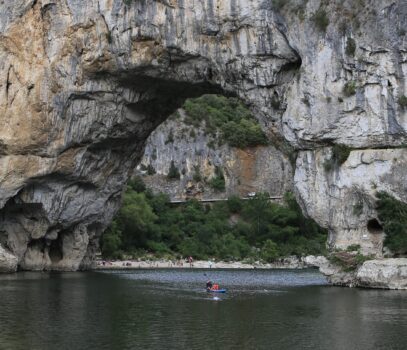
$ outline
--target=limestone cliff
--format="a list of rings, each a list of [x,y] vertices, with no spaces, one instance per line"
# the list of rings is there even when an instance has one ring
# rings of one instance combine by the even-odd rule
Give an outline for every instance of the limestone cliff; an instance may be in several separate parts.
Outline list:
[[[189,124],[185,119],[185,111],[180,109],[178,113],[164,122],[151,134],[147,140],[144,154],[135,174],[143,175],[143,181],[155,192],[167,193],[172,201],[182,201],[192,198],[207,200],[226,199],[234,194],[244,198],[256,192],[266,192],[278,200],[288,191],[292,191],[292,167],[288,158],[271,145],[242,148],[231,147],[226,141],[219,147],[217,137],[206,131],[203,125],[196,127]],[[221,190],[214,189],[211,185],[211,180],[216,177],[217,168],[221,170],[224,176],[225,188]],[[168,174],[172,161],[180,174],[180,179],[169,179]]]
[[[403,0],[342,1],[294,0],[285,2],[265,0],[15,0],[0,2],[0,261],[2,269],[76,269],[90,266],[97,244],[97,237],[109,222],[119,206],[122,188],[143,154],[144,143],[151,132],[182,104],[185,98],[210,93],[223,93],[238,96],[254,111],[276,148],[287,157],[298,153],[294,175],[295,190],[304,211],[330,230],[330,245],[343,247],[356,242],[365,251],[380,255],[383,236],[371,201],[376,189],[384,189],[400,200],[407,201],[405,170],[407,116],[403,98],[407,93],[405,82],[407,71],[406,17],[407,5]],[[349,158],[342,164],[327,170],[324,164],[331,156],[333,144],[343,144],[353,148]],[[363,202],[356,214],[353,209],[355,202]]]

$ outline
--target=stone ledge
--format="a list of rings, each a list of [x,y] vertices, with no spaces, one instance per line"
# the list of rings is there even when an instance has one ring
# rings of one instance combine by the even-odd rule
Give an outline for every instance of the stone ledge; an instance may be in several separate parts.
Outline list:
[[[395,289],[402,289],[407,290],[407,258],[391,258],[393,259],[373,260],[367,261],[358,269],[356,276],[356,282],[358,286],[372,288]]]

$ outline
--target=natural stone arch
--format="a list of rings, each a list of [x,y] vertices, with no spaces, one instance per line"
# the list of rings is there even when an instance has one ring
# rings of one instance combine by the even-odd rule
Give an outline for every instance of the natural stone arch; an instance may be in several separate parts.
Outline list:
[[[270,97],[282,96],[284,88],[281,84],[291,79],[302,62],[276,24],[264,20],[272,15],[270,8],[252,7],[250,11],[258,10],[251,25],[235,23],[246,8],[224,9],[224,14],[215,15],[210,3],[196,2],[196,8],[169,6],[166,2],[156,1],[133,2],[130,7],[117,0],[111,9],[106,3],[100,14],[98,2],[90,2],[88,8],[77,7],[74,2],[47,3],[32,1],[32,7],[26,7],[18,19],[1,28],[11,38],[22,37],[31,42],[36,51],[21,47],[22,56],[18,56],[6,40],[4,49],[6,70],[13,71],[13,61],[37,73],[34,83],[30,83],[29,95],[37,98],[24,100],[26,111],[36,124],[45,123],[48,140],[27,142],[18,138],[13,142],[19,147],[9,154],[18,166],[22,160],[18,156],[23,145],[33,156],[29,169],[36,165],[38,170],[28,173],[25,169],[21,181],[8,184],[0,199],[5,201],[0,212],[9,212],[15,203],[24,208],[34,205],[40,206],[42,210],[29,215],[24,211],[16,215],[0,215],[5,247],[17,255],[19,265],[26,269],[74,270],[87,267],[92,261],[100,234],[106,228],[120,204],[121,192],[142,154],[144,143],[151,131],[179,107],[189,97],[196,97],[206,93],[217,93],[237,95],[255,108],[259,116],[269,112]],[[16,85],[12,74],[7,72],[9,91]],[[28,71],[20,74],[20,81],[30,81]],[[9,105],[8,110],[9,118],[19,119]],[[151,18],[135,17],[141,11],[151,14]],[[201,23],[197,18],[202,13],[209,17]],[[41,222],[38,234],[33,235],[33,229]],[[208,22],[218,29],[209,31]],[[42,100],[42,106],[38,109],[38,99]],[[15,177],[11,168],[9,177]]]
[[[358,154],[362,165],[386,162],[388,171],[380,175],[379,188],[399,190],[403,177],[388,180],[395,163],[403,174],[407,160],[405,150],[389,150],[407,139],[403,114],[392,95],[383,93],[389,76],[394,91],[402,91],[405,78],[398,65],[400,42],[395,39],[392,23],[403,23],[406,13],[401,1],[377,1],[372,5],[383,24],[377,36],[377,18],[366,18],[361,28],[366,35],[360,44],[366,62],[374,56],[380,67],[371,67],[366,63],[356,95],[345,104],[337,100],[349,75],[358,76],[358,66],[343,51],[344,34],[340,34],[334,8],[340,1],[329,3],[327,13],[332,15],[326,33],[319,33],[310,19],[315,10],[315,2],[309,2],[304,10],[305,22],[290,13],[285,16],[274,9],[272,1],[186,0],[182,1],[142,0],[126,5],[123,0],[58,1],[38,0],[18,0],[0,4],[0,74],[1,80],[0,113],[0,210],[4,213],[11,201],[23,205],[42,205],[36,216],[0,214],[0,242],[22,262],[27,251],[16,252],[7,243],[10,231],[23,248],[33,239],[62,240],[62,257],[57,264],[46,262],[46,268],[73,269],[88,265],[94,252],[96,239],[109,222],[120,203],[121,191],[140,156],[146,136],[187,97],[217,91],[238,96],[249,105],[274,141],[284,140],[285,153],[297,149],[295,184],[303,209],[323,226],[331,229],[335,239],[348,231],[340,212],[345,212],[347,186],[362,177],[352,174],[342,182],[338,170],[326,175],[322,165],[333,141],[364,150],[350,153],[355,165]],[[374,171],[367,171],[363,182],[379,180]],[[361,115],[371,120],[361,132],[358,121]],[[41,234],[32,236],[31,225],[44,225]],[[356,224],[355,231],[366,230],[366,217]],[[341,170],[357,172],[359,167],[345,163]],[[370,113],[377,101],[383,101],[379,110]],[[354,97],[357,108],[347,109]],[[372,147],[384,147],[382,151],[371,151]],[[43,252],[35,248],[34,256]]]

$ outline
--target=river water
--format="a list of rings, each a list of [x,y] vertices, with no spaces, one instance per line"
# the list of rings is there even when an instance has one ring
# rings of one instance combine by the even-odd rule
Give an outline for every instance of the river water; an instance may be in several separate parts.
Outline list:
[[[272,270],[264,271],[208,270],[209,277],[228,289],[228,294],[218,296],[218,300],[204,291],[206,279],[204,270],[137,270],[81,273],[24,273],[0,276],[0,349],[60,350],[69,349],[253,349],[341,349],[407,349],[407,292],[341,288],[328,286],[322,276],[314,270],[296,271]]]

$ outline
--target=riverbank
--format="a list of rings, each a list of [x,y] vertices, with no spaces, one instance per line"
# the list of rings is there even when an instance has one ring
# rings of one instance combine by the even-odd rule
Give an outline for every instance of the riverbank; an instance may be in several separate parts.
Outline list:
[[[97,261],[97,265],[96,269],[101,269],[105,270],[110,269],[121,269],[125,270],[130,269],[140,269],[159,268],[163,269],[168,268],[175,269],[173,268],[188,269],[192,268],[199,269],[303,269],[313,267],[320,267],[318,262],[325,261],[325,258],[321,256],[316,257],[312,256],[303,257],[289,256],[291,257],[284,258],[272,263],[265,263],[258,261],[251,263],[238,261],[228,262],[222,261],[200,260],[195,261],[191,264],[182,260],[169,260],[165,259],[151,260],[123,260],[111,261],[101,260]]]
[[[97,261],[96,270],[121,270],[144,269],[255,269],[295,269],[318,268],[331,284],[337,286],[358,287],[380,289],[390,289],[407,290],[407,258],[387,259],[382,259],[365,261],[361,266],[352,271],[345,271],[341,266],[332,264],[323,256],[311,256],[301,257],[291,256],[272,263],[263,263],[259,261],[251,263],[241,262],[207,261],[194,261],[192,265],[184,261],[178,260],[141,260]]]

